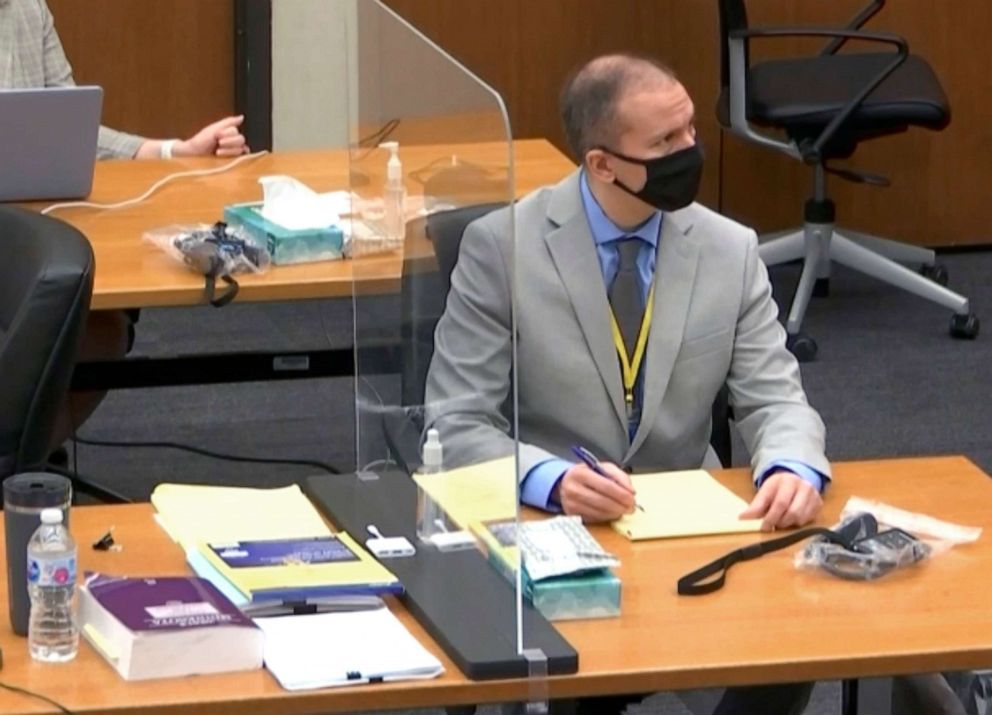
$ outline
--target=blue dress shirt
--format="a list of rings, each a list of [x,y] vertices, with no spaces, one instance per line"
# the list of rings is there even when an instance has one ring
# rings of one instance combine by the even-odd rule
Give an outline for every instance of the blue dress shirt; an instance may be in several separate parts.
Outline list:
[[[645,301],[653,281],[663,214],[659,211],[654,212],[646,221],[632,231],[626,231],[617,226],[605,213],[589,188],[586,175],[583,170],[580,181],[580,188],[584,211],[596,248],[605,284],[610,287],[618,269],[619,261],[618,249],[613,243],[618,239],[635,236],[644,242],[637,259],[638,274],[642,296]],[[567,470],[575,464],[571,461],[554,458],[537,464],[528,472],[521,485],[521,500],[526,504],[550,511],[560,511],[560,505],[551,499],[552,492]],[[825,477],[807,465],[789,460],[781,460],[774,463],[754,481],[758,487],[772,472],[783,469],[794,473],[821,491],[825,483]]]

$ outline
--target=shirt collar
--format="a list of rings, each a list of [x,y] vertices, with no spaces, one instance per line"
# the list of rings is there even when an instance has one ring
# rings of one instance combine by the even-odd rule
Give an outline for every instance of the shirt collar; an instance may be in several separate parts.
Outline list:
[[[617,226],[606,214],[589,188],[586,172],[582,170],[580,181],[580,188],[584,210],[591,233],[596,244],[601,245],[625,237],[636,236],[653,247],[657,247],[663,215],[661,211],[656,211],[643,223],[635,229],[626,231]]]

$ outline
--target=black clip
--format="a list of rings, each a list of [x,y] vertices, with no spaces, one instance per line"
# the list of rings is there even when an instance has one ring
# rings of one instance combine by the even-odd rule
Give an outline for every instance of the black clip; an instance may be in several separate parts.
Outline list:
[[[100,551],[109,551],[116,545],[113,536],[113,526],[108,531],[95,542],[92,545],[92,549]],[[120,550],[119,546],[114,550]]]

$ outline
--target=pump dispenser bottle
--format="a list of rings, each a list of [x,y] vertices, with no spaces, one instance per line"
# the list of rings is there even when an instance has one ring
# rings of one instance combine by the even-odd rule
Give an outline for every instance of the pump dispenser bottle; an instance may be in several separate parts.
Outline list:
[[[405,237],[404,204],[405,200],[405,192],[402,166],[399,156],[399,143],[395,141],[389,141],[378,144],[380,148],[390,150],[390,156],[387,163],[386,179],[383,192],[383,225],[386,240],[392,244],[401,245]]]
[[[437,504],[425,490],[418,485],[417,524],[417,536],[420,541],[430,543],[436,534],[444,531],[444,514]],[[426,440],[422,448],[422,464],[419,474],[436,474],[442,472],[443,456],[443,448],[440,442],[438,429],[428,429]]]

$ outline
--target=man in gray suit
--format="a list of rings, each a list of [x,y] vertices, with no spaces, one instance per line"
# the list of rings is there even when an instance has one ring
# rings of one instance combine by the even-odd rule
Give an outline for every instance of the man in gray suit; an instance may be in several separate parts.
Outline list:
[[[695,203],[703,156],[695,139],[693,101],[668,69],[649,60],[620,55],[597,58],[578,71],[562,91],[561,110],[568,140],[582,167],[555,186],[543,188],[518,201],[514,211],[498,210],[471,224],[465,232],[445,312],[438,326],[426,393],[429,425],[439,428],[448,464],[468,463],[513,452],[513,443],[502,407],[511,389],[511,283],[516,291],[518,417],[523,500],[535,506],[580,515],[589,520],[612,520],[634,508],[634,494],[626,470],[685,469],[719,465],[709,444],[711,406],[722,385],[728,385],[737,425],[750,452],[757,493],[746,515],[763,518],[766,528],[799,526],[816,517],[830,469],[824,454],[824,426],[803,393],[797,362],[787,350],[754,232]],[[569,456],[576,443],[599,455],[614,480],[605,479]],[[622,277],[634,280],[633,297],[617,308]],[[632,338],[625,336],[623,312],[634,312]]]
[[[754,232],[695,203],[703,157],[695,138],[693,102],[669,69],[651,60],[614,54],[590,61],[565,84],[560,103],[566,135],[581,168],[558,184],[538,191],[467,226],[445,311],[435,333],[435,350],[426,385],[427,425],[439,429],[448,467],[511,454],[515,448],[505,408],[515,379],[523,502],[543,509],[580,515],[588,521],[612,520],[634,509],[635,495],[626,470],[665,470],[720,466],[709,444],[712,402],[723,385],[727,384],[737,424],[750,452],[757,493],[743,517],[762,517],[766,529],[804,525],[816,516],[831,469],[824,455],[824,426],[803,393],[797,362],[788,351]],[[717,707],[717,713],[798,713],[808,700],[809,684],[729,690]],[[600,456],[611,480],[571,458],[571,445],[583,445]],[[624,703],[583,700],[579,709],[602,712]],[[515,371],[511,335],[517,331]]]

